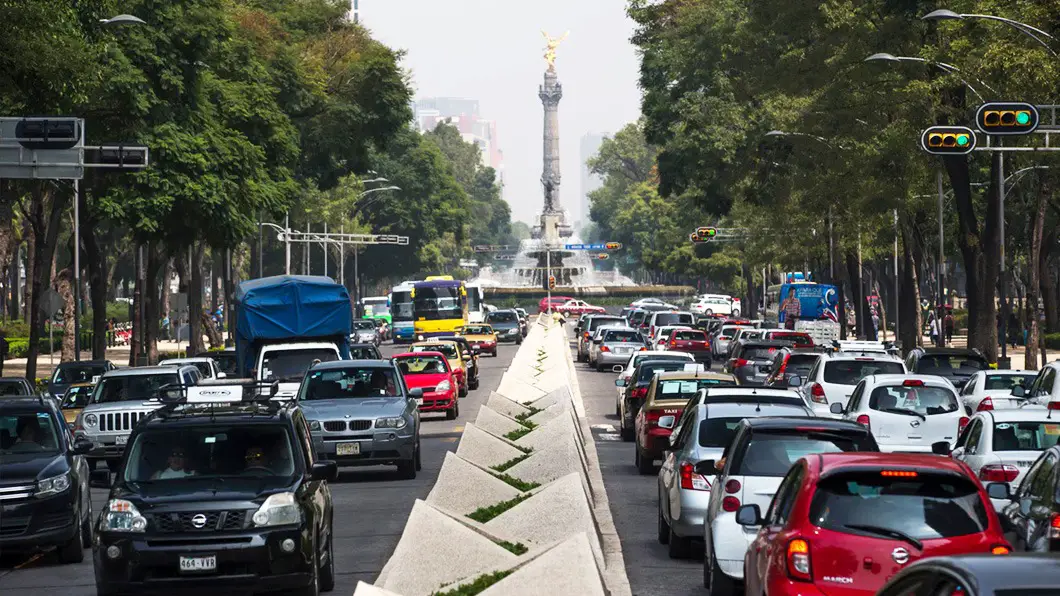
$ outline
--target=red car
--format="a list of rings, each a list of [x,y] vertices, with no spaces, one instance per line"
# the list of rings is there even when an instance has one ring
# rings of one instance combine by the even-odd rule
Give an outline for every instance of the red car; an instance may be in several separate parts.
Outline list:
[[[815,346],[813,339],[809,334],[803,332],[789,331],[767,331],[764,339],[788,341],[792,341],[795,348],[810,348]]]
[[[761,526],[744,557],[745,594],[846,596],[875,594],[889,578],[912,562],[928,557],[967,554],[1007,554],[1011,551],[987,493],[966,464],[948,458],[915,454],[849,452],[812,455],[798,459],[784,478],[764,517],[757,505],[746,505],[737,510],[737,523],[746,527]],[[733,586],[712,586],[711,595],[724,596]]]
[[[709,340],[706,332],[698,329],[678,329],[671,333],[665,349],[672,351],[689,352],[697,362],[704,363],[709,369],[712,363],[712,357]]]
[[[589,314],[606,314],[606,309],[602,307],[591,305],[582,300],[570,299],[557,306],[553,305],[553,310],[568,316],[572,315]]]
[[[539,303],[539,313],[547,313],[550,299],[553,310],[555,310],[557,306],[564,304],[566,302],[574,299],[573,297],[565,296],[559,296],[553,295],[551,298],[547,297],[541,299]]]
[[[422,388],[424,393],[422,398],[417,399],[420,412],[445,412],[447,420],[456,419],[459,415],[459,382],[456,375],[449,365],[445,355],[439,352],[423,352],[397,354],[393,358],[401,371],[408,389]]]

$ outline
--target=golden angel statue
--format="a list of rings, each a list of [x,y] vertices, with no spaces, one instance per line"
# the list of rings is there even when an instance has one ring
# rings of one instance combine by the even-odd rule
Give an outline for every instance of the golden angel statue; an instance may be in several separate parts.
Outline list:
[[[569,31],[559,38],[553,38],[546,32],[542,30],[542,33],[546,39],[546,48],[544,57],[549,66],[549,70],[554,70],[556,55],[556,50],[561,43],[569,36]]]

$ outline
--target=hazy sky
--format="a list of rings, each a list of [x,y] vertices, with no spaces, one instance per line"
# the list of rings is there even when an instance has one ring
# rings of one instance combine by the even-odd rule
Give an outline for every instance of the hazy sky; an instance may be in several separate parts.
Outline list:
[[[543,29],[556,37],[569,30],[571,35],[558,50],[557,71],[565,92],[560,107],[562,173],[561,202],[575,220],[581,219],[579,142],[586,132],[612,133],[639,116],[638,61],[630,39],[634,25],[625,15],[625,0],[359,0],[361,20],[385,44],[408,51],[405,64],[412,74],[416,97],[460,97],[479,100],[481,117],[497,121],[499,144],[505,156],[506,199],[512,205],[513,219],[530,222],[543,205],[541,184],[543,109],[537,94],[545,69]]]

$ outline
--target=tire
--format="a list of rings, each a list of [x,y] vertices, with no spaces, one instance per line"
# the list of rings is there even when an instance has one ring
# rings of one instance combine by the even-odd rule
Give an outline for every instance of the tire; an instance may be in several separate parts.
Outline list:
[[[624,420],[620,420],[620,433],[621,437],[624,442],[630,442],[634,441],[635,436],[633,427],[625,425]]]
[[[480,385],[480,381],[478,377],[476,376],[469,384],[469,388],[472,390],[476,390],[478,389]]]
[[[327,562],[324,568],[319,570],[319,590],[322,592],[329,592],[334,589],[335,581],[334,553],[333,546],[333,533],[329,532],[327,547]]]
[[[92,513],[91,504],[89,504],[89,509],[85,518],[81,523],[80,530],[82,543],[87,547],[93,544],[94,530],[92,522]]]
[[[416,471],[422,470],[421,452],[417,444],[415,455],[415,467]]]
[[[604,369],[602,364],[598,361],[595,365],[595,370],[598,372],[604,372]]]
[[[521,345],[522,341],[522,337],[521,336],[517,338],[515,343],[517,344],[515,345]]]
[[[62,564],[74,564],[81,563],[84,559],[84,550],[85,546],[82,533],[80,526],[74,536],[67,542],[59,546],[56,551],[58,560]]]
[[[669,526],[668,549],[668,556],[672,559],[686,559],[690,557],[691,549],[691,539],[679,536],[674,533],[672,525]]]
[[[669,526],[663,517],[662,512],[661,498],[657,510],[657,539],[660,544],[667,545],[670,539],[670,528]]]
[[[397,467],[398,473],[400,478],[406,480],[411,480],[416,478],[418,468],[417,464],[419,456],[419,446],[418,442],[414,449],[413,457],[406,461],[402,461],[398,462]],[[447,420],[449,418],[447,412]]]
[[[635,445],[635,465],[640,475],[649,475],[655,472],[653,461],[645,457],[639,447]]]
[[[739,317],[741,313],[742,312],[738,309],[735,309],[731,311],[731,316],[735,317]]]
[[[704,311],[704,315],[707,316],[711,316],[714,314],[712,310],[710,309],[708,309]]]
[[[704,565],[704,584],[709,590],[711,596],[735,596],[737,586],[735,581],[720,570],[712,554],[705,554]]]
[[[321,589],[320,580],[319,557],[319,553],[314,549],[312,568],[313,569],[311,583],[307,586],[294,590],[294,594],[297,596],[319,596]]]
[[[498,354],[497,350],[494,350],[491,354],[492,357],[494,358],[498,357]]]
[[[458,408],[458,400],[453,406],[446,410],[445,414],[446,420],[454,420],[458,417],[459,413]]]

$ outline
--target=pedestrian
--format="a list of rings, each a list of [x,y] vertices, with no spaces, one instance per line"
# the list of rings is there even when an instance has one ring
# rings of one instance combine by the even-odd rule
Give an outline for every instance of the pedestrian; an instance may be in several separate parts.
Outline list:
[[[929,324],[929,330],[930,338],[932,345],[937,345],[938,341],[939,333],[939,322],[938,317],[931,317]]]
[[[945,340],[947,344],[952,344],[955,324],[955,320],[952,311],[952,307],[947,307],[946,314],[943,320],[943,328],[945,335]]]
[[[801,315],[801,304],[798,298],[795,297],[795,288],[790,288],[787,297],[780,306],[780,310],[784,316],[783,321],[786,329],[791,330],[795,330],[795,324]]]

